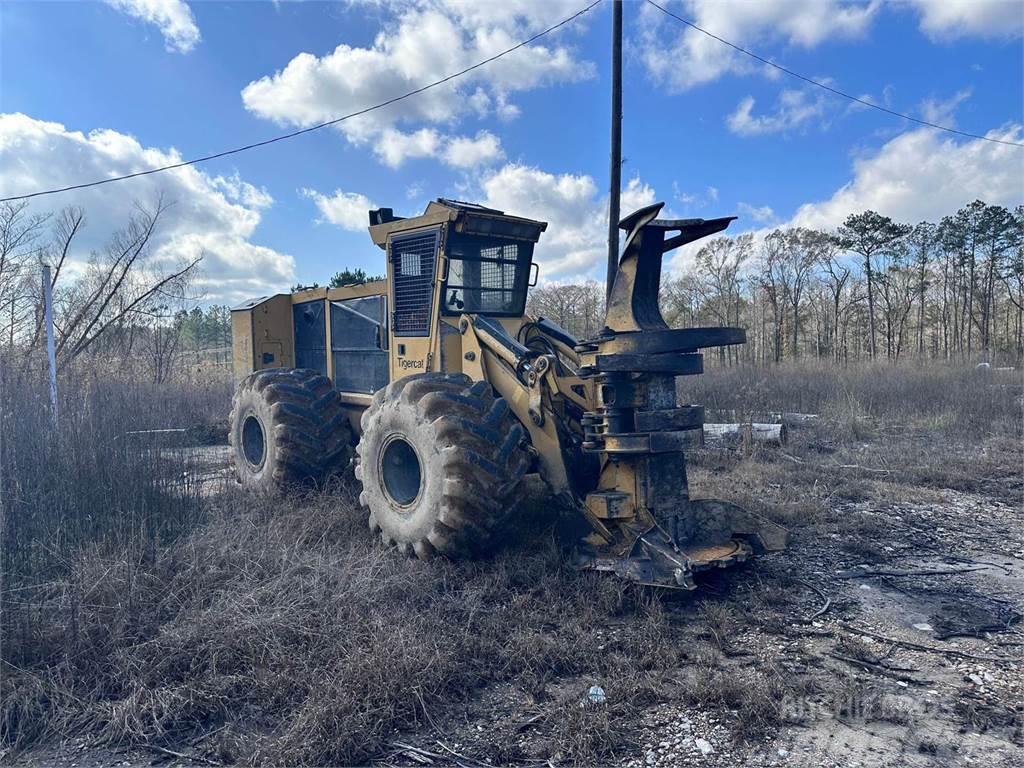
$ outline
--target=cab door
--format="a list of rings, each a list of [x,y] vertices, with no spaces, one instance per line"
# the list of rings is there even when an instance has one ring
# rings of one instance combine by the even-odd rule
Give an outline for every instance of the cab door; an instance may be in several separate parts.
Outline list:
[[[438,313],[437,308],[438,260],[443,236],[443,227],[436,227],[428,230],[392,235],[389,242],[388,274],[392,295],[391,350],[390,371],[392,380],[432,370],[432,358]]]

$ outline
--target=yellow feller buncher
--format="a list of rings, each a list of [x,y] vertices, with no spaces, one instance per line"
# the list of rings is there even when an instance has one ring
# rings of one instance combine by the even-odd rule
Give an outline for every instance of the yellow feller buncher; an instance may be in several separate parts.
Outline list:
[[[242,485],[273,492],[323,479],[353,462],[371,527],[387,545],[422,558],[479,556],[502,544],[524,475],[537,471],[550,490],[554,506],[572,511],[584,525],[577,552],[580,566],[613,572],[640,583],[692,590],[697,571],[727,566],[785,546],[786,532],[728,502],[689,498],[684,450],[704,420],[700,405],[678,405],[676,378],[702,373],[702,348],[744,343],[744,330],[728,327],[669,329],[657,307],[662,257],[667,251],[725,229],[733,218],[659,220],[660,203],[638,210],[620,222],[628,234],[608,304],[604,329],[593,339],[579,340],[550,320],[525,315],[527,292],[538,276],[532,253],[547,224],[468,203],[438,199],[418,217],[400,218],[389,209],[370,210],[370,238],[386,252],[387,279],[332,289],[317,288],[255,299],[233,310],[234,369],[239,379],[229,423],[234,469]]]

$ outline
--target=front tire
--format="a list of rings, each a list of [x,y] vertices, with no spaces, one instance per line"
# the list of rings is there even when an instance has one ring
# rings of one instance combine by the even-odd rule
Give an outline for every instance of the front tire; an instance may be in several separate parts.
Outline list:
[[[369,509],[369,525],[387,544],[425,560],[439,554],[455,559],[483,555],[493,549],[515,501],[515,492],[528,466],[524,430],[503,399],[495,396],[488,382],[474,382],[465,375],[431,373],[401,378],[376,394],[372,404],[363,414],[356,475],[363,485],[360,502]]]
[[[279,492],[294,486],[314,484],[344,470],[352,458],[352,430],[338,396],[329,379],[315,371],[303,369],[267,369],[252,373],[240,382],[234,395],[229,423],[229,440],[235,477],[243,486],[266,492]]]

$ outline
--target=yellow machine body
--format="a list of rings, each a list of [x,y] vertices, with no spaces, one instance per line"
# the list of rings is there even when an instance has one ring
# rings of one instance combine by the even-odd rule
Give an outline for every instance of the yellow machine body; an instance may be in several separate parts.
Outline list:
[[[462,373],[491,385],[525,429],[536,469],[557,497],[574,508],[589,530],[581,547],[583,566],[612,571],[642,583],[692,589],[694,572],[743,560],[750,554],[784,547],[785,533],[726,503],[689,500],[682,446],[687,431],[701,428],[703,412],[697,406],[676,407],[674,377],[702,371],[697,347],[737,342],[737,329],[690,329],[733,332],[723,335],[672,337],[656,309],[661,253],[674,245],[659,234],[656,205],[625,219],[622,226],[631,230],[608,309],[607,326],[599,338],[580,342],[550,321],[525,315],[527,289],[537,279],[532,249],[548,225],[475,205],[440,199],[415,218],[395,218],[388,208],[370,212],[370,238],[386,253],[386,279],[330,289],[316,288],[255,299],[232,310],[235,376],[269,368],[310,368],[332,380],[358,437],[362,412],[370,405],[375,391],[400,378],[425,373]],[[695,237],[724,228],[728,220],[666,223]],[[697,526],[703,534],[684,533],[679,518],[715,519],[721,524]],[[646,351],[641,336],[656,343]]]

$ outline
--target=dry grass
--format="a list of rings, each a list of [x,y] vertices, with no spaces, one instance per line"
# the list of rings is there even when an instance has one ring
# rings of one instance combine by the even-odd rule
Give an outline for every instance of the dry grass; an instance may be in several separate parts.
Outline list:
[[[712,409],[726,409],[755,414],[782,411],[820,414],[833,425],[832,435],[848,440],[867,440],[893,424],[968,438],[999,435],[1019,437],[1022,433],[1022,394],[1024,390],[1024,377],[1020,371],[975,370],[971,365],[939,364],[893,366],[885,364],[839,367],[818,360],[763,368],[743,367],[713,367],[700,377],[679,380],[686,399]]]
[[[927,493],[948,490],[979,492],[1018,505],[1024,498],[1024,481],[1021,477],[1024,380],[1018,373],[998,374],[951,366],[897,367],[881,365],[838,370],[812,363],[763,369],[715,368],[687,390],[687,398],[713,408],[733,409],[748,414],[782,411],[820,413],[821,420],[790,431],[790,442],[782,452],[769,447],[748,455],[727,451],[700,451],[691,455],[691,483],[703,495],[725,497],[790,527],[821,523],[838,503],[880,497],[895,501],[920,501]]]
[[[536,514],[516,546],[487,562],[423,563],[396,557],[373,541],[347,484],[286,503],[229,490],[211,497],[180,477],[183,467],[164,463],[120,437],[127,430],[208,422],[227,410],[227,388],[220,382],[200,391],[149,388],[86,376],[68,395],[66,430],[53,437],[31,387],[4,401],[4,511],[0,643],[0,746],[22,747],[61,735],[88,734],[104,742],[179,745],[205,732],[204,753],[226,762],[328,764],[366,763],[407,732],[433,728],[486,691],[505,683],[519,702],[544,714],[535,725],[544,748],[528,757],[586,764],[619,758],[635,749],[637,712],[666,697],[727,715],[752,739],[784,722],[786,700],[806,694],[808,682],[762,660],[743,656],[736,634],[755,624],[783,623],[792,604],[794,585],[783,576],[750,587],[735,610],[714,596],[674,603],[611,578],[571,570]],[[984,399],[986,381],[960,371],[886,369],[838,372],[788,368],[767,373],[719,370],[699,380],[686,398],[723,408],[822,411],[825,422],[794,433],[786,454],[705,453],[694,457],[690,479],[696,493],[742,502],[798,531],[827,526],[842,533],[848,553],[871,560],[871,518],[836,521],[832,511],[839,502],[931,488],[972,488],[1020,499],[1020,421],[1013,394]],[[520,759],[514,726],[505,724],[479,746],[473,757],[506,764]],[[605,708],[582,709],[578,701],[595,682],[608,692]],[[878,377],[892,375],[894,396]]]
[[[170,464],[149,449],[151,437],[129,434],[138,430],[188,427],[192,438],[207,441],[215,422],[223,422],[223,408],[230,391],[227,380],[212,381],[203,386],[153,385],[110,378],[110,373],[82,367],[61,380],[58,425],[51,420],[45,381],[33,376],[18,376],[7,368],[0,394],[0,430],[3,527],[0,536],[1,571],[6,590],[62,579],[78,556],[79,545],[105,545],[115,552],[140,547],[155,550],[202,520],[205,513],[197,484],[182,480],[189,466]]]
[[[662,679],[686,667],[694,680],[684,688],[684,700],[708,708],[743,712],[747,737],[776,722],[785,686],[775,674],[706,672],[701,640],[730,631],[732,618],[710,607],[699,615],[693,606],[669,612],[659,596],[567,567],[553,541],[541,535],[487,563],[423,563],[396,557],[373,542],[348,488],[309,497],[287,510],[270,500],[237,495],[222,498],[212,520],[152,559],[135,562],[96,551],[82,557],[71,581],[90,586],[77,602],[64,593],[36,607],[46,613],[47,636],[8,639],[0,716],[0,736],[6,744],[26,745],[60,735],[85,732],[107,743],[177,744],[226,725],[204,748],[222,760],[260,763],[360,764],[384,753],[397,732],[428,727],[490,684],[510,683],[520,698],[543,704],[544,757],[582,765],[623,755],[635,747],[634,716],[647,705],[677,694]],[[490,740],[480,756],[504,763],[516,757],[511,733]],[[609,697],[606,707],[585,710],[578,704],[590,683],[601,683]]]
[[[615,581],[567,570],[554,546],[535,541],[530,551],[511,551],[490,563],[424,563],[398,558],[374,545],[349,492],[316,496],[285,512],[270,500],[226,498],[213,521],[146,563],[96,555],[82,558],[74,582],[90,585],[88,597],[73,607],[65,598],[46,606],[53,637],[8,638],[0,735],[9,744],[24,744],[53,734],[84,730],[111,742],[171,743],[226,724],[233,724],[235,758],[272,763],[363,763],[381,752],[396,730],[422,723],[490,682],[511,681],[524,690],[541,691],[556,678],[579,676],[604,682],[615,707],[625,708],[644,693],[635,683],[635,671],[671,669],[685,662],[677,628],[667,619],[657,599]],[[597,716],[583,732],[572,726],[580,692],[551,723],[557,750],[569,759],[592,759],[612,752],[624,742],[611,709],[607,729]],[[619,614],[633,618],[612,652],[608,648],[607,625]],[[62,643],[76,623],[77,646]]]

